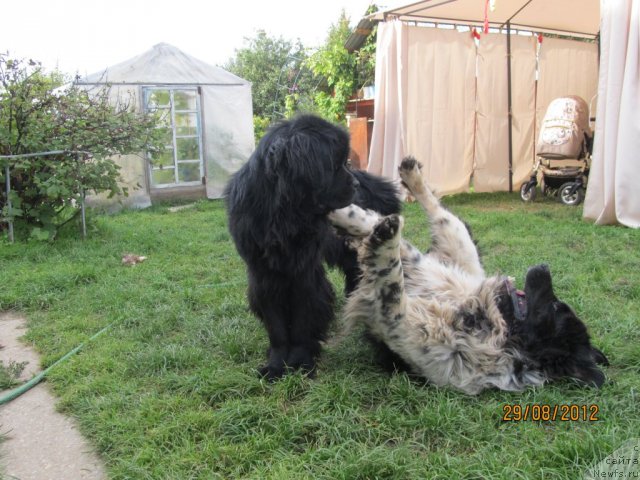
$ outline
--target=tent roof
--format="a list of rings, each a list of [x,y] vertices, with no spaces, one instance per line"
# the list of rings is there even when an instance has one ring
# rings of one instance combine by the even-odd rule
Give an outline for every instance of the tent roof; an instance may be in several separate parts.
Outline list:
[[[149,84],[180,85],[248,85],[249,82],[221,68],[210,65],[183,52],[174,46],[164,43],[160,43],[140,55],[110,67],[105,70],[91,74],[76,83],[83,84]]]
[[[496,0],[494,11],[487,12],[490,26],[496,28],[506,27],[507,22],[511,23],[511,28],[579,37],[596,37],[599,31],[600,17],[600,0]],[[485,0],[423,0],[403,6],[381,11],[367,17],[372,20],[388,20],[395,18],[405,21],[432,22],[462,24],[483,24],[485,16]]]

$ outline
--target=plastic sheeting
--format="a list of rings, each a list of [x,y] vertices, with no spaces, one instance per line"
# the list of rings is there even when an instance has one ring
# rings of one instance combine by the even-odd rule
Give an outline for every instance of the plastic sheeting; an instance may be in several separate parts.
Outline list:
[[[636,228],[640,228],[640,189],[637,182],[640,176],[640,3],[636,0],[602,0],[601,5],[602,18],[601,29],[601,66],[598,93],[598,103],[592,166],[584,206],[584,216],[600,224],[612,224],[617,223]]]
[[[78,84],[90,89],[111,87],[110,98],[114,101],[131,101],[140,112],[143,108],[143,89],[147,87],[188,88],[198,88],[200,96],[200,124],[206,191],[207,198],[221,198],[225,185],[230,177],[249,157],[254,148],[254,141],[251,84],[245,80],[217,67],[208,64],[188,55],[171,45],[159,44],[148,51],[131,59],[79,80]],[[141,154],[113,157],[120,166],[123,184],[129,188],[129,196],[109,200],[104,195],[91,199],[92,203],[116,207],[120,205],[142,208],[151,205],[151,190],[147,162],[142,151]],[[175,187],[178,193],[183,185],[178,182]],[[164,187],[165,192],[174,187]]]
[[[109,211],[116,211],[124,207],[129,208],[145,208],[151,206],[151,198],[149,193],[146,164],[144,153],[140,151],[140,154],[118,155],[111,158],[120,166],[120,185],[128,190],[128,196],[119,196],[108,198],[107,193],[87,196],[87,204],[94,207],[100,207]],[[114,85],[110,87],[109,96],[110,100],[113,104],[126,102],[138,111],[142,109],[142,101],[139,94],[139,87],[128,85]],[[85,85],[90,91],[105,87],[98,85]]]
[[[441,195],[469,191],[471,180],[475,191],[506,191],[509,186],[506,36],[501,34],[483,35],[477,50],[470,33],[408,25],[400,21],[379,23],[376,65],[375,119],[369,162],[369,172],[397,178],[397,167],[403,156],[411,154],[423,163],[423,176]],[[527,178],[533,164],[536,132],[536,37],[512,36],[513,190]],[[595,94],[597,78],[597,44],[544,38],[542,49],[537,105],[541,111],[539,123],[552,96],[579,95],[589,99]]]
[[[206,190],[208,198],[220,198],[229,179],[248,159],[254,148],[253,121],[251,99],[251,86],[247,84],[221,88],[216,86],[206,86],[202,88],[202,100],[205,129],[204,134],[204,140],[205,170],[207,175]]]

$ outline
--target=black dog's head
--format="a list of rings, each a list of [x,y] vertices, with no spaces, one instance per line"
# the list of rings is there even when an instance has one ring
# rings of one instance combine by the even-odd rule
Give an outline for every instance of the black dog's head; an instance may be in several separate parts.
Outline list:
[[[527,316],[522,325],[521,338],[528,355],[550,380],[568,377],[599,387],[604,383],[605,376],[596,364],[608,364],[608,360],[603,353],[591,345],[586,326],[566,303],[559,301],[553,291],[549,268],[545,265],[537,265],[528,270],[525,283],[525,292],[527,304]]]
[[[278,204],[319,214],[325,214],[332,210],[344,207],[352,202],[358,183],[350,172],[347,162],[350,142],[348,133],[341,128],[313,115],[302,115],[273,126],[260,141],[252,160],[259,163],[265,177],[274,186],[270,194]]]

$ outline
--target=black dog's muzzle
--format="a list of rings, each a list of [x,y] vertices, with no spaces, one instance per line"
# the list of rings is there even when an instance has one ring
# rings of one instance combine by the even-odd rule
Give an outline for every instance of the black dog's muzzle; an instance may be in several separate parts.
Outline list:
[[[514,316],[517,320],[522,321],[526,320],[527,312],[527,305],[525,292],[521,290],[515,288],[512,281],[507,278],[504,282],[506,292],[512,304]]]

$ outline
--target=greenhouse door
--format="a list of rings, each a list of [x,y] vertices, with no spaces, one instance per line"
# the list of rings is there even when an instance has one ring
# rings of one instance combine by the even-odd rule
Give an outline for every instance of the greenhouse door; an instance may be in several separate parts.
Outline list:
[[[165,148],[162,152],[147,155],[149,163],[151,188],[163,188],[175,186],[201,185],[204,177],[200,117],[200,100],[197,87],[189,88],[149,87],[144,89],[145,109],[150,112],[159,112],[158,128],[162,130],[165,142]]]

